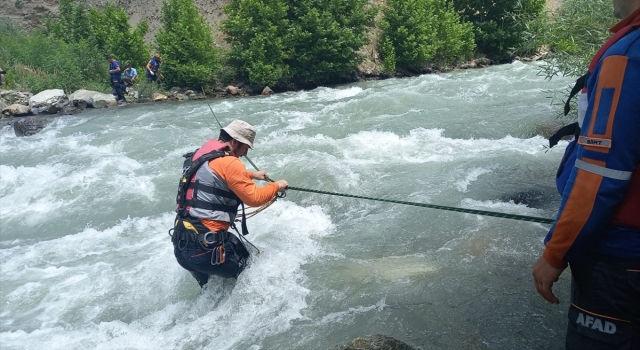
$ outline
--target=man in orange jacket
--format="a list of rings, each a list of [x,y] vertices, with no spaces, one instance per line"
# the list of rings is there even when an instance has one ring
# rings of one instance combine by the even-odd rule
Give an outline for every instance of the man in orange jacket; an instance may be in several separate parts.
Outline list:
[[[246,266],[249,253],[238,238],[227,230],[231,227],[235,227],[234,223],[239,206],[246,204],[254,207],[262,205],[273,199],[278,192],[284,192],[288,185],[284,179],[271,182],[260,188],[251,180],[268,180],[266,171],[249,172],[238,158],[247,155],[249,149],[253,147],[256,131],[251,125],[241,120],[235,120],[226,127],[221,129],[218,140],[211,139],[193,153],[187,154],[177,196],[177,215],[172,236],[174,247],[174,253],[179,264],[192,273],[202,288],[207,283],[211,274],[229,278],[236,278]],[[248,233],[243,215],[242,226],[243,235]]]

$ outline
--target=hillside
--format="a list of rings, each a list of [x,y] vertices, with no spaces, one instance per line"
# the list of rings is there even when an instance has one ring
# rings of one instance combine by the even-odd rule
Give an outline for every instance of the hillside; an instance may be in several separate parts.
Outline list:
[[[11,18],[18,22],[23,28],[28,29],[40,27],[43,19],[46,15],[53,14],[57,14],[58,0],[0,0],[0,16],[6,16]],[[161,12],[162,0],[84,0],[83,2],[92,6],[102,7],[109,1],[116,5],[124,8],[129,14],[131,18],[131,24],[135,26],[139,22],[145,19],[148,21],[150,30],[145,39],[151,43],[155,33],[161,26],[160,20]],[[223,7],[227,0],[194,0],[200,11],[206,18],[212,27],[217,44],[224,45],[224,41],[223,36],[217,28],[220,21],[226,17],[223,11]],[[556,10],[562,0],[547,0],[547,7],[551,10]],[[377,4],[383,1],[381,0],[369,1]]]
[[[6,16],[16,21],[25,29],[30,29],[42,26],[42,21],[47,15],[52,14],[56,15],[58,12],[58,0],[0,0],[0,16]],[[150,30],[145,39],[148,43],[152,41],[156,31],[161,27],[160,19],[161,15],[162,0],[84,0],[83,2],[91,6],[102,7],[108,2],[112,2],[117,6],[124,8],[130,16],[131,20],[131,24],[135,26],[139,22],[143,20],[147,20]],[[194,0],[200,11],[206,18],[210,24],[213,30],[216,43],[223,44],[224,40],[219,30],[217,30],[217,25],[225,16],[222,7],[228,1],[224,0]]]

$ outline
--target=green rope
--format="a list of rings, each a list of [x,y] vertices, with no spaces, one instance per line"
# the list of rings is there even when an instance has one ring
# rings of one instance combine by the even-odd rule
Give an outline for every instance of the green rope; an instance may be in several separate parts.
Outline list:
[[[548,224],[553,224],[555,220],[546,218],[496,212],[480,210],[460,208],[454,207],[413,202],[369,197],[331,192],[289,186],[287,190],[292,190],[337,196],[344,197],[370,200],[391,203],[415,206],[443,210],[481,215],[512,219],[524,221]]]
[[[350,198],[363,199],[383,202],[400,204],[435,209],[473,214],[518,220],[523,221],[534,222],[546,224],[553,224],[556,220],[547,218],[527,216],[514,214],[509,214],[497,212],[462,208],[413,202],[377,198],[361,196],[325,191],[316,190],[304,188],[288,186],[288,190],[293,190],[297,191],[314,193],[330,195]],[[246,155],[245,158],[258,172],[259,169]],[[208,104],[209,108],[218,124],[222,127],[210,105]],[[266,180],[270,182],[274,182],[267,177]]]

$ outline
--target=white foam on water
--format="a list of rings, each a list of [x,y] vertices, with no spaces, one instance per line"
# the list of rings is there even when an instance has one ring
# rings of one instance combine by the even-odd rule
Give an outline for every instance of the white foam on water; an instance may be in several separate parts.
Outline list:
[[[468,191],[468,186],[473,182],[477,180],[479,176],[490,173],[492,170],[481,168],[474,168],[470,169],[466,169],[465,174],[462,174],[465,178],[454,183],[460,192],[464,193]]]
[[[481,201],[468,198],[464,198],[461,203],[461,207],[465,208],[474,209],[485,210],[504,213],[509,213],[521,215],[538,216],[544,215],[544,209],[531,208],[524,204],[516,204],[512,201],[506,202],[498,200],[491,200]]]
[[[212,278],[209,289],[200,295],[196,281],[178,265],[173,256],[173,248],[165,231],[171,225],[173,214],[168,213],[159,217],[129,218],[112,227],[101,231],[91,228],[53,240],[0,250],[2,283],[8,306],[3,313],[0,340],[8,349],[23,347],[57,349],[92,348],[103,349],[126,348],[147,349],[193,347],[212,349],[247,348],[249,344],[258,344],[266,337],[289,329],[291,321],[302,317],[300,311],[307,306],[305,298],[310,291],[304,286],[306,277],[301,267],[322,252],[315,240],[334,232],[333,224],[319,206],[302,207],[282,199],[249,221],[252,242],[261,249],[261,254],[251,257],[251,263],[235,284],[220,288],[223,279]],[[38,298],[23,298],[34,293]],[[24,326],[24,317],[31,319]]]

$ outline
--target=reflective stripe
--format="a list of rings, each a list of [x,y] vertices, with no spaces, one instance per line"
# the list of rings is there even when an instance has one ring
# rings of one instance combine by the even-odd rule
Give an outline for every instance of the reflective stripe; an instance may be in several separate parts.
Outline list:
[[[577,159],[575,162],[575,166],[580,169],[596,174],[601,176],[618,180],[630,180],[633,172],[627,171],[622,171],[610,169],[596,165]]]

